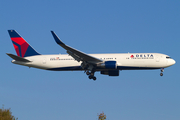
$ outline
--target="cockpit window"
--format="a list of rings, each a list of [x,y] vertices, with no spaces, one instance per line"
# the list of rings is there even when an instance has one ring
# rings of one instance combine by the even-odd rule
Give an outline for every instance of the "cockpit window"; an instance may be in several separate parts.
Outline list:
[[[171,59],[171,57],[167,56],[166,59]]]

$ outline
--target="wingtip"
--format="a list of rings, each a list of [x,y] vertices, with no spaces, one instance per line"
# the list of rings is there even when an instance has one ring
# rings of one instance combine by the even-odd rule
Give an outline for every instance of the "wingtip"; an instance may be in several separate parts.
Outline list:
[[[51,33],[54,34],[54,31],[51,30]]]
[[[51,31],[52,34],[57,44],[63,45],[61,44],[65,45],[64,44],[60,39],[55,33],[54,31]]]

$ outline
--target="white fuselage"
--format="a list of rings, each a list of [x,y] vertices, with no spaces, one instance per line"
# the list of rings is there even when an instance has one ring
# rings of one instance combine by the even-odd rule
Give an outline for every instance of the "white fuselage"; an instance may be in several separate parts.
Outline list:
[[[148,69],[156,69],[165,68],[175,64],[175,61],[168,56],[164,54],[156,53],[129,53],[125,54],[121,53],[123,54],[89,54],[89,55],[103,60],[104,61],[116,61],[117,63],[117,69],[120,70],[129,70]],[[12,63],[13,63],[26,66],[31,67],[48,70],[63,71],[68,71],[83,70],[81,66],[81,62],[78,62],[68,54],[59,54],[55,55],[38,55],[29,57],[25,57],[25,58],[33,62],[21,62],[13,60]],[[97,68],[96,72],[97,71],[106,70],[106,68]]]

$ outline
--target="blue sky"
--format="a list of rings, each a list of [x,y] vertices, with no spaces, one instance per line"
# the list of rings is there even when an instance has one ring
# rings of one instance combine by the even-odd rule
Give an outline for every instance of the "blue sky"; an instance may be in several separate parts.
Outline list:
[[[47,0],[34,0],[28,1],[18,0],[4,1],[0,1],[0,18],[1,26],[0,30],[1,40],[0,54],[1,58],[0,66],[0,105],[4,105],[5,108],[11,108],[13,115],[21,120],[41,120],[39,119],[47,120],[51,119],[68,120],[72,119],[77,120],[97,120],[97,113],[104,111],[108,120],[180,120],[180,78],[178,73],[180,56],[178,54],[180,42],[179,43],[180,35],[180,0],[153,0],[149,1],[139,0],[134,1],[132,0],[123,1],[117,0],[93,0],[89,1],[83,0],[78,0],[74,1],[70,0],[55,0],[51,1]],[[134,71],[121,71],[119,77],[112,77],[106,76],[96,73],[97,81],[89,80],[83,71],[75,72],[55,72],[42,70],[16,65],[11,63],[11,59],[4,53],[11,53],[16,54],[7,31],[9,29],[14,29],[21,35],[41,54],[56,54],[60,53],[65,54],[65,50],[56,44],[50,32],[51,29],[68,45],[86,53],[121,53],[154,52],[167,54],[176,60],[176,64],[166,69],[163,77],[160,77],[160,70]]]

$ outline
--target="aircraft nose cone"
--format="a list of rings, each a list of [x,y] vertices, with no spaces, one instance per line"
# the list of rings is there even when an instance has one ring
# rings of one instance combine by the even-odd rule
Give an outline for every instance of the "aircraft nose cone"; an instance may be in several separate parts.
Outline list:
[[[173,58],[172,60],[172,64],[173,66],[176,62]]]
[[[174,59],[168,59],[167,61],[167,65],[170,66],[174,65],[176,62]]]
[[[171,66],[175,64],[177,62],[173,59],[171,59],[168,61],[168,65]]]

